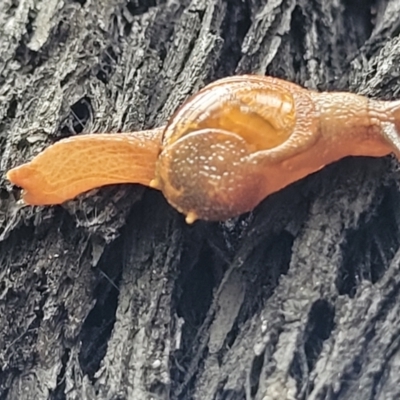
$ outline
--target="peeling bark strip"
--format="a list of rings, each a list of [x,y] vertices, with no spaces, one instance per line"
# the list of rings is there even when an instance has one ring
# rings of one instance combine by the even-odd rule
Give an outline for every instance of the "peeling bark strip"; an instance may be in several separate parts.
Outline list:
[[[399,372],[400,282],[398,166],[392,159],[346,159],[268,198],[251,215],[223,224],[198,223],[189,228],[156,192],[134,186],[108,187],[57,208],[16,208],[16,192],[2,180],[0,211],[0,399],[146,399],[201,400],[222,399],[287,400],[400,399]],[[0,1],[0,89],[1,171],[27,160],[58,139],[86,132],[123,131],[151,128],[164,122],[182,101],[207,83],[221,77],[246,72],[269,74],[322,90],[347,90],[382,99],[400,98],[399,74],[400,52],[398,17],[400,10],[399,1],[219,0],[90,1],[6,0]]]

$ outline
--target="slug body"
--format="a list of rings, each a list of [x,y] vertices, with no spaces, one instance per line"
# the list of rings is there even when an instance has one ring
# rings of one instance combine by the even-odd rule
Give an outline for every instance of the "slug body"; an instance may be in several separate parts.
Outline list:
[[[387,102],[371,100],[365,97],[349,93],[319,93],[307,90],[295,84],[271,77],[246,75],[222,79],[207,86],[186,101],[170,119],[165,127],[128,134],[83,135],[62,140],[51,146],[28,163],[9,171],[7,176],[10,181],[24,189],[23,199],[29,205],[58,204],[92,188],[114,183],[140,183],[161,190],[170,204],[186,215],[186,220],[190,223],[197,219],[214,220],[225,220],[251,210],[269,195],[343,157],[362,155],[380,157],[393,152],[400,159],[400,101]]]

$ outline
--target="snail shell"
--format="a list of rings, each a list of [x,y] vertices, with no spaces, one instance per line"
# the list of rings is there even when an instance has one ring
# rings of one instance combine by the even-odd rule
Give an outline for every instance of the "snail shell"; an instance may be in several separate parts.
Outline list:
[[[307,91],[289,83],[275,79],[267,79],[255,76],[240,76],[221,80],[206,87],[180,108],[170,120],[165,130],[163,138],[163,147],[156,165],[156,177],[151,185],[161,190],[171,205],[186,215],[190,222],[196,219],[221,220],[252,210],[268,193],[276,190],[276,177],[271,176],[274,172],[274,167],[287,152],[287,145],[292,152],[293,140],[299,140],[299,143],[314,141],[315,137],[309,133],[314,130],[316,116],[312,101]],[[307,118],[299,118],[298,108],[307,113]]]

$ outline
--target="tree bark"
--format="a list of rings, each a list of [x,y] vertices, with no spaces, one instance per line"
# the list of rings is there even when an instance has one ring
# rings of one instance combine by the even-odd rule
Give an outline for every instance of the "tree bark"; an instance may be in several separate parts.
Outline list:
[[[399,170],[397,160],[390,158],[347,158],[267,198],[254,212],[224,223],[197,222],[190,227],[159,193],[133,184],[102,188],[58,207],[18,207],[18,191],[3,180],[0,192],[0,399],[66,399],[289,400],[400,399],[400,309],[400,255]],[[62,138],[87,132],[132,131],[162,125],[186,98],[216,78],[243,73],[265,74],[280,77],[317,90],[347,90],[383,100],[400,97],[399,0],[352,1],[340,0],[96,0],[3,0],[0,4],[0,93],[1,171],[28,160],[50,144]]]

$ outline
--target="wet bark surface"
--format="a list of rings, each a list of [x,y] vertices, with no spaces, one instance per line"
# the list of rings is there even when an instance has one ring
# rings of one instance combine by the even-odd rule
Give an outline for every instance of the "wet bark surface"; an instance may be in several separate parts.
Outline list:
[[[187,97],[218,77],[244,73],[266,74],[284,78],[315,90],[346,90],[381,99],[400,98],[399,1],[289,0],[184,0],[180,1],[108,0],[3,0],[0,4],[0,143],[2,176],[0,198],[0,399],[118,399],[237,400],[400,399],[400,327],[399,174],[395,159],[347,158],[267,198],[251,213],[225,223],[196,222],[192,227],[155,191],[130,184],[103,188],[56,207],[20,207],[16,202],[20,193],[4,180],[4,171],[29,159],[50,144],[62,138],[89,132],[132,131],[162,125]]]

